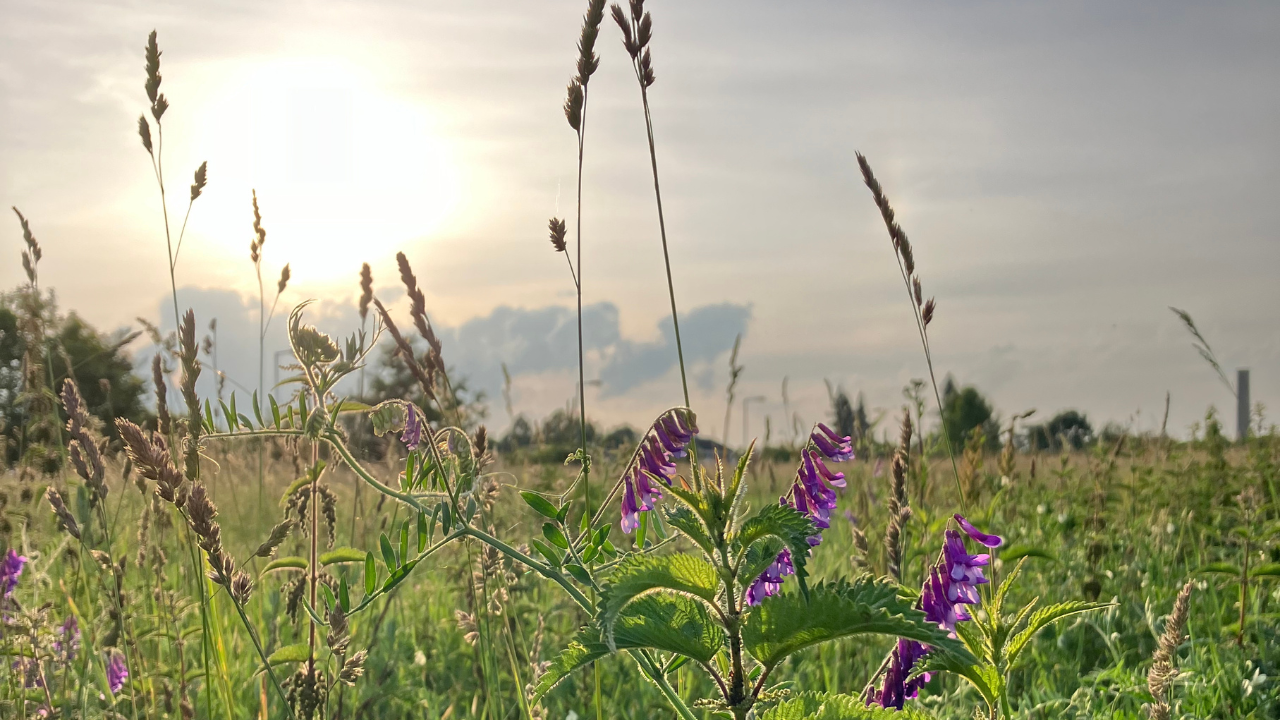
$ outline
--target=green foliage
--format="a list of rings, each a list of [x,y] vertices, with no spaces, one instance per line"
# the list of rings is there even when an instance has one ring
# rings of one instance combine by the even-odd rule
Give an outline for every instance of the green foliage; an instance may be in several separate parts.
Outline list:
[[[931,716],[913,709],[898,710],[869,706],[860,698],[854,696],[811,692],[806,692],[793,695],[769,710],[759,715],[759,720],[924,720]]]
[[[615,624],[621,612],[639,597],[647,597],[646,593],[661,591],[694,597],[714,607],[719,586],[719,577],[715,567],[704,560],[690,555],[675,555],[655,556],[636,554],[628,557],[610,574],[608,584],[603,587],[598,605],[596,620],[602,630],[607,643],[613,646]]]
[[[865,575],[854,581],[826,581],[811,588],[808,600],[796,593],[785,593],[767,599],[747,616],[742,633],[745,648],[766,668],[771,668],[787,656],[813,645],[861,634],[884,634],[914,639],[938,648],[941,654],[954,654],[963,661],[973,659],[962,644],[925,619],[924,614],[914,608],[911,601],[899,595],[897,586],[890,581]]]
[[[817,528],[807,516],[790,507],[770,503],[761,508],[756,515],[745,521],[733,538],[733,552],[741,558],[755,544],[767,538],[776,538],[791,550],[791,559],[802,595],[808,593],[807,576],[807,566],[809,550],[808,538],[818,534]],[[762,558],[757,556],[757,562]]]

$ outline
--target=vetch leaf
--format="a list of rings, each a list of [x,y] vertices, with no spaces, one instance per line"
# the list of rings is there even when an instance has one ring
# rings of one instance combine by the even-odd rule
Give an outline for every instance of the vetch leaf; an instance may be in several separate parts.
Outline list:
[[[306,643],[300,643],[282,647],[273,652],[268,658],[268,662],[271,666],[275,666],[290,662],[304,662],[308,660],[310,656],[310,646]]]
[[[376,564],[372,552],[367,552],[365,559],[365,594],[370,595],[375,591],[377,580],[377,571]]]
[[[308,562],[305,558],[293,556],[295,557],[283,557],[274,559],[265,565],[262,571],[264,573],[282,569],[288,569],[305,570],[308,566]]]
[[[549,519],[555,520],[558,516],[558,510],[553,504],[541,496],[535,493],[527,491],[523,491],[519,494],[525,502],[536,512]]]
[[[569,549],[569,544],[562,531],[553,523],[548,522],[543,525],[542,530],[544,537],[554,545],[564,550]]]
[[[390,540],[385,532],[380,534],[379,543],[384,562],[389,570],[395,570],[398,565]]]
[[[349,547],[339,547],[320,555],[319,561],[322,566],[327,566],[335,564],[350,563],[361,562],[365,560],[366,555],[365,551]]]

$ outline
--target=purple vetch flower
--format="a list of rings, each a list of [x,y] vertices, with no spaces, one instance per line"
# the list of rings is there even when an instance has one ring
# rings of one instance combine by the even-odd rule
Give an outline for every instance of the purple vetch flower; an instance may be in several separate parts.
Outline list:
[[[840,436],[823,423],[817,423],[817,429],[811,435],[811,441],[828,459],[838,462],[854,459],[855,455],[853,450],[850,436]]]
[[[837,496],[830,486],[846,487],[845,475],[840,472],[834,472],[827,467],[826,462],[840,462],[854,458],[851,438],[840,436],[820,422],[811,433],[809,441],[801,452],[801,459],[790,492],[779,500],[781,505],[792,508],[809,517],[819,532],[807,539],[811,548],[821,543],[821,531],[829,528],[831,513],[837,506]],[[746,598],[749,605],[756,605],[779,590],[784,576],[793,573],[790,550],[784,550],[786,572],[771,574],[771,570],[783,563],[783,554],[779,555],[777,562],[754,580],[748,589]]]
[[[953,516],[956,521],[964,532],[973,540],[989,548],[995,548],[999,547],[1003,544],[1003,540],[1000,536],[983,533],[974,526],[965,518],[958,513]]]
[[[410,451],[415,450],[422,441],[423,425],[422,419],[419,414],[415,406],[411,403],[405,403],[404,406],[406,414],[405,421],[405,425],[401,435],[401,441]]]
[[[953,530],[947,530],[943,553],[950,583],[948,589],[948,598],[953,602],[979,605],[980,601],[976,585],[989,583],[983,574],[982,567],[989,564],[990,556],[986,554],[971,555],[967,552],[960,534]]]
[[[25,556],[19,555],[14,549],[10,548],[0,566],[0,598],[6,598],[11,595],[18,582],[18,578],[22,574],[24,567],[28,560]]]
[[[660,479],[669,486],[675,478],[678,468],[673,458],[687,456],[687,448],[698,431],[693,414],[685,408],[676,408],[661,415],[652,425],[641,442],[632,463],[623,474],[624,491],[621,503],[621,528],[628,534],[640,526],[639,513],[655,509],[657,500],[664,497],[655,479]]]
[[[988,583],[981,568],[989,564],[990,556],[986,554],[969,554],[960,533],[948,528],[945,537],[941,561],[933,568],[921,591],[920,608],[925,614],[928,621],[936,624],[955,638],[955,624],[972,619],[965,606],[980,604],[977,585]],[[928,646],[918,643],[908,646],[902,645],[913,641],[900,640],[884,677],[884,683],[879,694],[869,693],[866,703],[901,709],[903,700],[908,697],[914,697],[919,687],[929,680],[928,673],[907,683],[906,679],[915,662],[930,650]],[[955,520],[970,538],[989,547],[997,547],[1003,543],[1003,538],[981,532],[957,513]]]
[[[783,580],[786,576],[794,574],[794,567],[789,549],[783,549],[772,564],[750,585],[747,591],[747,601],[749,605],[758,605],[766,597],[772,596],[780,590]]]
[[[633,483],[628,479],[626,483],[621,504],[621,520],[620,524],[622,529],[625,533],[629,534],[638,528],[640,523],[639,516],[640,508],[637,503],[634,487]]]
[[[80,644],[80,632],[76,617],[71,614],[59,628],[52,643],[53,649],[57,652],[63,654],[64,658],[69,661],[74,658]]]
[[[108,684],[112,694],[117,694],[123,686],[125,681],[129,674],[123,655],[113,653],[110,658],[107,664],[107,670]]]

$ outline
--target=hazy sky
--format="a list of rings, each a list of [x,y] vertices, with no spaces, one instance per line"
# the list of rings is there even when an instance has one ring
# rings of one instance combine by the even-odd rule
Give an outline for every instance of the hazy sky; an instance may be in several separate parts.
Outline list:
[[[1168,305],[1190,310],[1227,368],[1252,367],[1254,397],[1280,412],[1280,168],[1280,7],[1273,3],[1109,2],[1033,3],[651,2],[657,82],[651,93],[668,227],[696,407],[706,433],[720,435],[729,346],[742,331],[742,397],[753,397],[751,433],[762,434],[765,414],[782,427],[781,382],[788,376],[792,407],[809,423],[827,411],[824,379],[865,395],[872,408],[896,409],[902,385],[926,371],[889,241],[855,165],[855,149],[869,157],[913,242],[925,291],[939,300],[931,337],[937,368],[988,393],[1005,416],[1035,406],[1040,418],[1069,406],[1143,430],[1159,426],[1166,390],[1172,394],[1170,429],[1182,433],[1214,403],[1231,419],[1233,400],[1193,350]],[[159,31],[166,96],[164,163],[171,223],[180,225],[193,169],[208,159],[210,184],[191,214],[176,274],[181,297],[201,318],[218,317],[222,369],[240,385],[256,386],[257,285],[248,256],[251,187],[257,189],[267,231],[263,281],[271,289],[285,261],[294,275],[281,307],[314,297],[325,328],[351,331],[360,261],[371,262],[379,293],[404,311],[393,255],[402,248],[417,269],[450,363],[492,394],[493,425],[504,426],[500,364],[512,369],[515,411],[538,416],[570,399],[576,375],[571,281],[546,239],[546,218],[573,215],[576,144],[560,110],[585,2],[101,2],[0,1],[0,202],[22,209],[43,245],[42,282],[57,289],[61,305],[109,330],[140,316],[172,325],[160,202],[135,121],[146,106],[142,48],[152,27]],[[639,425],[680,398],[639,94],[614,25],[600,33],[601,69],[591,82],[583,223],[590,415]],[[21,233],[12,217],[1,234],[0,288],[20,283]]]

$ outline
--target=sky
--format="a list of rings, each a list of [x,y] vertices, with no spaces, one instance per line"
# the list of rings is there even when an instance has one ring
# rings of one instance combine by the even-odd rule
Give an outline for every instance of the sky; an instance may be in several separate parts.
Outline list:
[[[788,437],[788,412],[806,425],[828,414],[828,385],[863,395],[874,415],[900,412],[903,386],[928,372],[886,231],[857,170],[855,150],[867,155],[912,242],[925,294],[938,300],[930,337],[936,371],[987,393],[1003,417],[1036,407],[1035,421],[1069,407],[1140,432],[1159,428],[1169,393],[1169,430],[1182,436],[1213,404],[1234,428],[1234,398],[1196,353],[1169,305],[1189,310],[1228,372],[1251,368],[1253,400],[1280,409],[1280,164],[1280,6],[1264,2],[890,3],[648,0],[654,23],[652,116],[692,403],[708,436],[723,437],[729,350],[741,334],[739,400],[750,397],[747,433]],[[166,113],[162,161],[173,241],[182,225],[193,170],[208,160],[209,186],[191,208],[173,279],[181,304],[218,323],[219,365],[233,387],[256,388],[259,297],[249,253],[254,189],[268,234],[262,264],[268,305],[285,262],[293,274],[265,338],[269,377],[289,307],[313,298],[307,317],[335,335],[356,330],[359,263],[371,263],[377,293],[408,324],[394,253],[406,252],[422,285],[450,367],[489,395],[491,427],[508,425],[501,366],[511,373],[511,410],[536,418],[573,401],[577,374],[574,293],[567,266],[546,239],[548,217],[574,217],[577,147],[561,109],[585,2],[120,2],[0,0],[0,202],[23,210],[43,248],[42,284],[56,289],[60,305],[108,331],[137,325],[136,317],[173,327],[164,219],[153,167],[136,134],[137,117],[146,109],[142,48],[152,28],[159,34]],[[604,423],[642,425],[681,397],[639,89],[609,18],[597,45],[602,65],[590,83],[582,208],[582,254],[588,415]],[[0,234],[0,288],[21,283],[21,231],[14,217]],[[733,410],[729,441],[743,441],[741,405]]]

